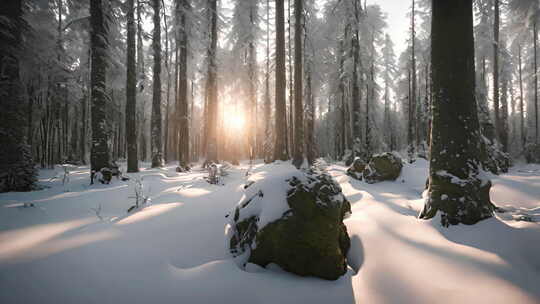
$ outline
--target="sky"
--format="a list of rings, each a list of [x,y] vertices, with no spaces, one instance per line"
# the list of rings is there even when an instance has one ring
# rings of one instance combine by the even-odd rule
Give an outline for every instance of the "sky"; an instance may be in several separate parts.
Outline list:
[[[409,25],[410,21],[407,16],[408,11],[412,1],[404,0],[368,0],[366,4],[379,4],[383,12],[387,13],[387,20],[388,26],[387,30],[394,43],[394,50],[397,57],[406,49],[406,41],[408,37]]]

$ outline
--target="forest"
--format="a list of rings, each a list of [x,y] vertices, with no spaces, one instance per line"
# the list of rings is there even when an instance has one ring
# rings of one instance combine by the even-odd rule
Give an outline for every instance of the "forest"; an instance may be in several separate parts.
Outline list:
[[[211,303],[465,303],[539,303],[540,297],[540,200],[539,52],[540,0],[4,0],[0,0],[0,303]]]

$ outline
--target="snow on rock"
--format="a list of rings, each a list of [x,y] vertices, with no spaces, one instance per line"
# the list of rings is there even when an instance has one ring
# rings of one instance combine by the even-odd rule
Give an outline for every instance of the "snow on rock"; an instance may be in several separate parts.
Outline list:
[[[284,169],[274,174],[269,174],[257,182],[247,181],[246,192],[234,210],[229,215],[230,221],[226,228],[226,237],[231,253],[242,268],[248,262],[265,267],[271,263],[275,263],[285,270],[303,276],[314,276],[334,280],[347,272],[346,255],[351,244],[346,229],[342,222],[344,217],[350,213],[350,203],[343,197],[340,186],[328,175],[315,169],[300,172],[290,165],[282,165]]]

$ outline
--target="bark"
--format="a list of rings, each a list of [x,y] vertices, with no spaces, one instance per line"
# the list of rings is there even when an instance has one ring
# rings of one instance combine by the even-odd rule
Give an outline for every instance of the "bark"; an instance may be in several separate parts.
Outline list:
[[[266,17],[266,30],[267,34],[266,41],[266,60],[265,83],[265,91],[264,110],[263,108],[264,116],[264,133],[265,135],[263,151],[264,155],[264,159],[267,164],[272,159],[271,146],[271,111],[270,88],[270,48],[269,37],[270,33],[269,24],[269,0],[267,0]]]
[[[125,126],[127,145],[127,172],[139,172],[138,163],[137,128],[136,117],[136,65],[135,24],[135,0],[128,0],[127,25],[127,76],[126,91]]]
[[[494,114],[494,118],[495,130],[496,138],[500,140],[501,136],[502,129],[500,115],[500,107],[499,84],[499,31],[500,21],[499,4],[499,0],[495,0],[494,5],[494,31],[493,54],[493,94]]]
[[[161,0],[152,0],[154,14],[153,19],[154,26],[152,44],[154,56],[153,77],[153,94],[152,105],[151,128],[151,138],[152,164],[152,168],[160,167],[163,166],[162,125],[161,102],[161,37],[160,8]]]
[[[459,224],[473,224],[483,219],[493,216],[494,205],[490,201],[489,192],[491,185],[489,179],[481,176],[480,160],[484,153],[482,144],[475,97],[474,48],[472,2],[468,0],[432,0],[432,30],[431,51],[433,86],[433,113],[428,197],[419,218],[428,219],[434,217],[437,212],[441,212],[441,224],[445,226]]]
[[[91,169],[97,171],[110,165],[110,153],[108,144],[109,134],[108,125],[106,117],[106,109],[111,99],[107,96],[106,79],[106,73],[108,66],[107,52],[108,46],[108,28],[105,13],[104,0],[95,0],[90,3],[91,43],[92,54],[91,69],[91,98],[92,100],[91,107],[92,144],[91,149]]]
[[[177,106],[178,134],[179,138],[178,143],[178,154],[179,166],[186,169],[190,161],[189,149],[190,141],[189,126],[188,97],[188,79],[187,75],[188,55],[188,41],[187,20],[191,5],[189,0],[177,0],[177,12],[179,15],[179,44],[178,81]]]
[[[218,122],[217,77],[217,64],[216,60],[217,42],[217,0],[209,0],[210,18],[210,45],[208,49],[208,66],[207,85],[206,89],[207,93],[207,129],[206,138],[207,142],[206,157],[206,163],[214,162],[218,162],[218,141],[217,132]]]
[[[518,64],[519,86],[519,90],[520,98],[519,96],[520,102],[519,100],[520,120],[520,133],[521,145],[522,149],[525,149],[526,141],[525,127],[524,106],[524,93],[523,89],[522,66],[522,50],[521,43],[518,47]]]
[[[303,7],[303,0],[295,0],[295,9],[294,13],[295,17],[295,50],[294,85],[295,89],[294,102],[294,148],[293,165],[300,169],[304,161],[304,124],[303,117],[304,113],[303,104],[303,57],[302,45]]]
[[[285,57],[285,44],[284,21],[284,0],[276,0],[276,69],[275,84],[276,88],[275,99],[275,106],[276,110],[275,115],[275,136],[274,159],[284,161],[288,159],[287,146],[287,130],[286,107],[286,80]]]

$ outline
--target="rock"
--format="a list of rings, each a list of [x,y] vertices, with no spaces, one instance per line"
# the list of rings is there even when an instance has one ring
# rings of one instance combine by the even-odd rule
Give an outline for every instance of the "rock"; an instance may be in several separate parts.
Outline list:
[[[348,175],[358,180],[362,180],[362,175],[365,168],[367,164],[361,159],[357,157],[356,157],[353,162],[351,166],[347,169],[347,175]]]
[[[251,194],[243,199],[236,208],[227,229],[229,236],[229,247],[233,256],[245,258],[242,264],[251,263],[265,267],[273,262],[284,270],[302,276],[313,276],[334,281],[347,272],[346,257],[350,247],[350,240],[343,220],[350,212],[350,204],[344,197],[338,184],[328,175],[319,171],[310,171],[305,173],[298,172],[284,179],[283,175],[265,177],[248,188]],[[284,210],[275,208],[282,203],[277,200],[283,200]],[[263,182],[270,182],[273,186],[264,188]],[[277,218],[269,220],[268,216],[274,214]],[[268,179],[282,179],[275,182]]]
[[[403,167],[401,158],[392,153],[386,152],[385,153],[374,155],[370,160],[364,171],[363,175],[364,179],[367,183],[374,183],[384,181],[393,181],[397,179],[401,173],[402,167]]]
[[[540,144],[539,144],[530,143],[526,145],[524,153],[525,154],[525,158],[527,163],[539,163],[540,165]]]

